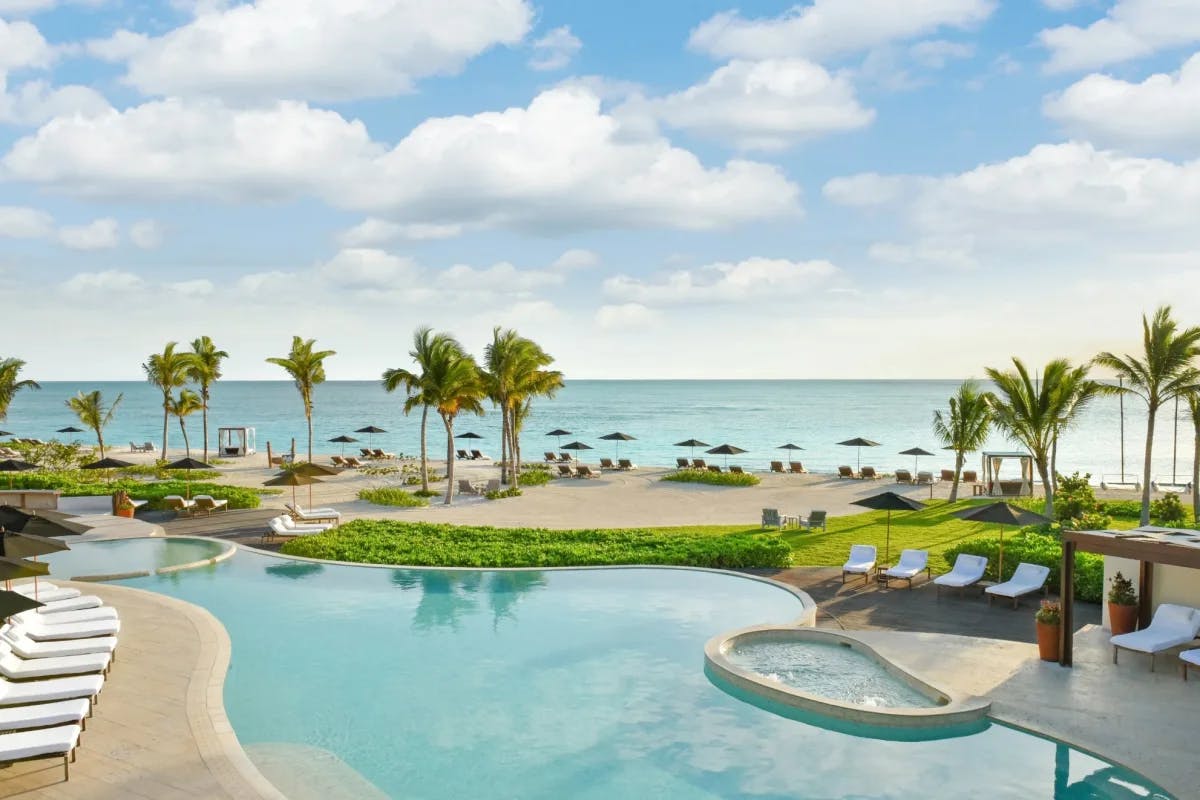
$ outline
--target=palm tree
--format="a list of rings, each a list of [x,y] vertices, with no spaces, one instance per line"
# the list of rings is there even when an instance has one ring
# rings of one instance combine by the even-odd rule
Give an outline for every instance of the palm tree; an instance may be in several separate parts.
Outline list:
[[[427,421],[431,403],[425,391],[426,376],[430,373],[430,365],[435,360],[437,349],[449,347],[461,352],[461,346],[449,333],[434,334],[428,326],[416,329],[413,338],[413,349],[409,351],[409,355],[417,366],[416,372],[401,368],[388,369],[383,373],[382,382],[386,391],[391,392],[404,388],[407,396],[403,409],[406,416],[419,405],[422,409],[420,440],[422,491],[429,492],[427,445]]]
[[[979,450],[985,444],[991,423],[991,399],[989,393],[980,391],[976,382],[969,380],[962,383],[953,397],[949,398],[949,412],[945,415],[941,410],[934,411],[932,425],[934,433],[945,447],[955,451],[955,467],[954,478],[949,498],[950,504],[957,501],[965,453]]]
[[[65,404],[76,414],[80,422],[96,433],[101,460],[105,457],[105,446],[103,438],[103,429],[111,422],[116,410],[123,398],[123,393],[119,394],[110,406],[105,407],[100,389],[86,394],[81,391],[74,397],[68,399]]]
[[[451,505],[454,492],[454,473],[455,459],[454,422],[457,415],[464,412],[483,414],[481,402],[486,396],[484,380],[474,359],[457,347],[448,345],[435,349],[425,377],[423,393],[428,402],[436,409],[443,422],[447,438],[447,485],[444,504]]]
[[[178,418],[185,445],[186,456],[190,459],[190,446],[185,424],[185,417],[203,408],[203,398],[196,392],[189,389],[183,389],[177,398],[170,399],[170,413]]]
[[[1147,432],[1145,441],[1141,525],[1149,525],[1152,470],[1152,452],[1154,429],[1157,412],[1162,405],[1176,397],[1188,395],[1200,388],[1200,371],[1193,361],[1200,352],[1200,327],[1193,327],[1180,331],[1168,305],[1156,310],[1152,321],[1143,316],[1143,351],[1140,357],[1130,354],[1120,356],[1110,352],[1102,352],[1094,359],[1097,365],[1113,370],[1125,383],[1116,391],[1139,396],[1147,405]]]
[[[208,416],[211,385],[222,377],[221,362],[230,355],[225,351],[218,350],[209,336],[205,335],[193,340],[191,345],[194,362],[188,370],[188,378],[198,385],[200,397],[202,401],[203,425],[203,460],[207,462],[209,437],[208,426]]]
[[[168,342],[162,353],[151,354],[142,367],[148,381],[162,392],[163,424],[161,458],[167,459],[168,433],[168,423],[171,412],[173,390],[183,386],[187,381],[189,371],[194,360],[194,354],[175,351],[177,342]]]
[[[1086,366],[1072,366],[1066,359],[1056,359],[1046,365],[1039,380],[1034,378],[1020,359],[1013,357],[1014,371],[1006,371],[990,368],[985,370],[997,389],[991,400],[993,422],[1002,430],[1025,447],[1033,458],[1045,491],[1045,515],[1054,517],[1054,484],[1050,473],[1053,448],[1060,433],[1073,422],[1073,416],[1083,407],[1078,401],[1078,397],[1100,391],[1089,385]]]
[[[6,419],[9,407],[16,394],[23,389],[37,390],[41,388],[37,382],[30,379],[19,379],[19,374],[26,365],[25,361],[15,358],[0,359],[0,421]]]
[[[529,410],[528,406],[533,397],[554,395],[563,385],[562,372],[544,370],[555,360],[533,341],[518,335],[515,330],[493,329],[493,340],[485,349],[486,372],[484,376],[488,396],[502,412],[502,462],[505,466],[502,476],[507,482],[510,478],[515,485],[519,485],[520,463],[519,429],[517,423],[517,413],[523,410],[522,421]]]
[[[1193,424],[1194,450],[1192,477],[1193,517],[1194,521],[1200,522],[1200,390],[1191,392],[1187,394],[1188,407]]]
[[[324,382],[326,378],[323,362],[327,357],[337,354],[333,350],[314,351],[315,339],[304,340],[299,336],[293,336],[291,349],[288,357],[275,357],[266,359],[267,362],[280,366],[291,376],[302,400],[307,424],[308,440],[308,462],[312,464],[312,447],[313,433],[312,428],[313,390],[316,385]]]

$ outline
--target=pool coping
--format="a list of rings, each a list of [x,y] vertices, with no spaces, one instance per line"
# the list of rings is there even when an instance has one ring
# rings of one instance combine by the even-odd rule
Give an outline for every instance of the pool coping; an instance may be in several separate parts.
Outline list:
[[[162,534],[152,534],[144,536],[132,536],[101,537],[88,540],[88,542],[121,541],[128,541],[140,539],[182,539],[215,543],[223,547],[222,551],[215,556],[190,562],[148,570],[141,570],[123,573],[71,576],[65,580],[96,583],[113,581],[160,575],[213,565],[232,557],[236,551],[238,545],[209,537],[187,536],[174,536]]]
[[[908,668],[880,654],[875,648],[852,633],[796,626],[757,625],[719,634],[708,641],[704,649],[706,662],[722,678],[738,688],[781,704],[841,720],[888,728],[917,728],[928,729],[957,726],[981,721],[989,715],[991,700],[937,687]],[[835,643],[849,647],[873,660],[890,675],[936,703],[934,707],[871,707],[842,701],[804,691],[735,664],[725,654],[737,641],[791,641],[802,640]]]

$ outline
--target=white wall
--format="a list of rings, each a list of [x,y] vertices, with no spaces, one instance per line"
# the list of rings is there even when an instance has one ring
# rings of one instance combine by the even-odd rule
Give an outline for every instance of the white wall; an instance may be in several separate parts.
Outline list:
[[[1200,608],[1200,570],[1164,565],[1154,565],[1152,607],[1156,609],[1161,603],[1172,603]],[[1103,620],[1103,628],[1110,629],[1107,607],[1107,594],[1112,576],[1118,571],[1131,580],[1140,598],[1141,592],[1139,577],[1139,562],[1132,559],[1104,556],[1104,593],[1102,605]]]

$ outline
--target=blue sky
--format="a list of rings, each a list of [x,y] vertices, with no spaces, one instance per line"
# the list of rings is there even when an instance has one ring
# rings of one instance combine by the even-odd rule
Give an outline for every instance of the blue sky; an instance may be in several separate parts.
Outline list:
[[[974,0],[597,3],[519,0],[169,0],[0,0],[0,290],[10,299],[5,354],[20,356],[39,379],[136,378],[140,361],[165,342],[209,334],[230,352],[229,377],[275,377],[262,359],[285,349],[294,332],[337,350],[330,376],[366,379],[403,362],[411,330],[422,323],[451,330],[476,350],[498,323],[540,340],[574,377],[960,377],[1018,355],[1032,362],[1132,347],[1140,313],[1168,301],[1190,322],[1200,317],[1200,113],[1200,0]]]

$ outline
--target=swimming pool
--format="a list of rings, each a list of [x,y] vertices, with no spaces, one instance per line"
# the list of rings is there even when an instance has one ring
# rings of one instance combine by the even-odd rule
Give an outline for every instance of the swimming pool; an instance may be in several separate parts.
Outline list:
[[[922,742],[880,740],[805,724],[741,701],[711,684],[704,672],[703,644],[718,632],[757,623],[789,623],[802,612],[798,598],[772,585],[733,576],[687,570],[623,569],[516,572],[379,569],[292,562],[243,551],[213,568],[123,581],[205,606],[225,624],[234,645],[225,694],[227,713],[251,757],[264,746],[294,747],[297,763],[315,748],[330,751],[392,798],[843,798],[970,797],[985,788],[991,798],[1066,798],[1070,784],[1099,783],[1092,797],[1126,797],[1103,789],[1114,781],[1138,788],[1144,798],[1168,796],[1135,774],[1054,742],[994,724],[973,736]]]
[[[139,573],[167,570],[216,558],[230,549],[231,545],[212,539],[173,537],[145,537],[82,541],[65,540],[71,549],[39,557],[50,565],[50,575],[62,579],[107,576],[127,576]]]

